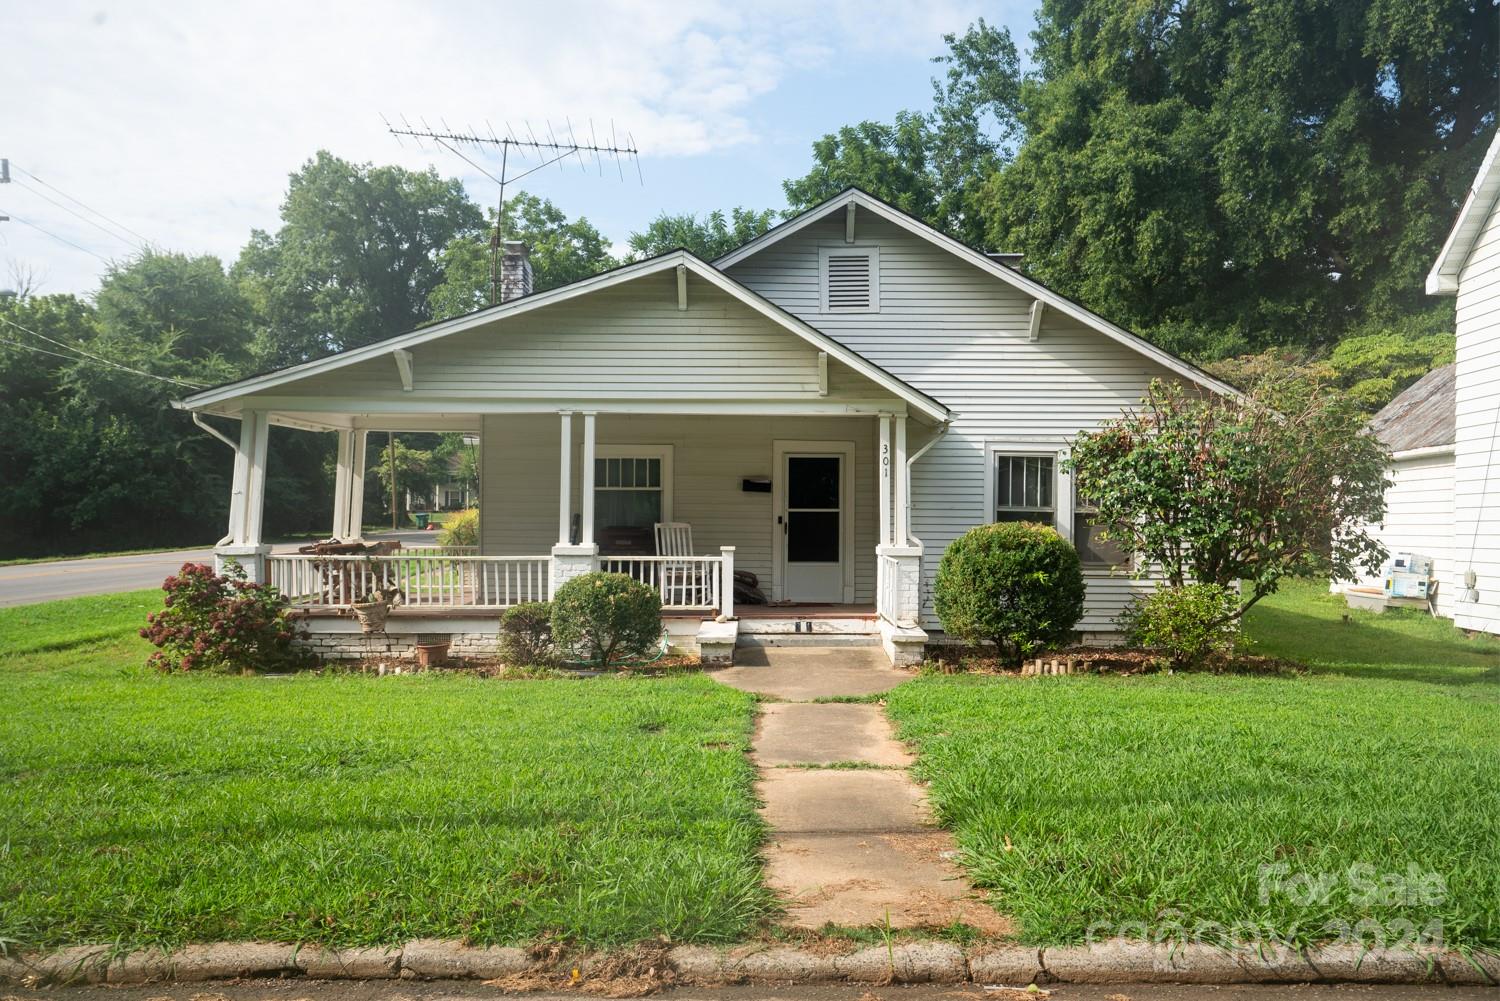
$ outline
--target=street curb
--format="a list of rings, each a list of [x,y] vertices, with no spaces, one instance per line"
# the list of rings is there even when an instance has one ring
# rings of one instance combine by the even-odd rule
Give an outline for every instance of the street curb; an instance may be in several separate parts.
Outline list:
[[[1116,939],[1089,945],[1035,948],[1011,945],[980,946],[966,951],[953,943],[933,941],[874,946],[847,953],[816,952],[784,945],[679,946],[666,950],[666,968],[653,972],[663,981],[705,986],[742,983],[974,983],[1022,986],[1032,983],[1180,983],[1224,985],[1254,983],[1324,983],[1500,985],[1500,952],[1463,954],[1437,949],[1383,950],[1337,944],[1301,952],[1287,948],[1245,946],[1233,949],[1196,944],[1175,945]],[[570,971],[583,970],[582,981],[597,979],[593,971],[609,968],[607,953],[582,959],[538,960],[519,947],[470,947],[458,941],[426,939],[396,947],[338,949],[259,942],[198,944],[173,951],[147,950],[119,953],[106,946],[82,946],[0,959],[0,979],[20,984],[137,984],[168,981],[191,982],[259,977],[300,977],[323,980],[430,979],[492,979],[539,974],[538,987],[569,982]]]

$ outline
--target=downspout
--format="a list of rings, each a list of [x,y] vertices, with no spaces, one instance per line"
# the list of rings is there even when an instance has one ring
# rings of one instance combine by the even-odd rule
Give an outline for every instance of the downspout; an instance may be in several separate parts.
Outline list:
[[[945,422],[940,425],[936,434],[916,452],[907,458],[903,487],[905,494],[905,507],[908,524],[901,527],[907,539],[903,544],[913,544],[926,547],[921,539],[912,534],[909,529],[912,507],[911,483],[914,464],[934,446],[947,432],[951,426],[951,422]]]
[[[194,424],[228,446],[238,457],[239,451],[239,446],[218,430],[202,421],[199,412],[191,411],[191,418]],[[233,539],[233,533],[228,533],[215,544],[215,548],[228,545]]]

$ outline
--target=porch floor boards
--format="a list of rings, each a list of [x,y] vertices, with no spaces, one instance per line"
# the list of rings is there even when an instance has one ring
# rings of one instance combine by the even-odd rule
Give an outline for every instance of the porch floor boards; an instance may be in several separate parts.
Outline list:
[[[835,604],[829,603],[803,604],[754,605],[735,603],[734,614],[739,619],[877,619],[877,612],[874,604]],[[699,609],[663,610],[663,616],[703,617],[705,613]]]

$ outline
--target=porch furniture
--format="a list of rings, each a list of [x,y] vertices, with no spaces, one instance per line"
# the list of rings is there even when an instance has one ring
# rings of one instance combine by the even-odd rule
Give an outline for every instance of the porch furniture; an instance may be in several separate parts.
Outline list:
[[[685,560],[681,561],[663,562],[660,566],[660,588],[665,605],[703,605],[708,603],[709,582],[705,579],[702,564]],[[691,524],[683,522],[655,523],[656,555],[666,557],[694,557]]]

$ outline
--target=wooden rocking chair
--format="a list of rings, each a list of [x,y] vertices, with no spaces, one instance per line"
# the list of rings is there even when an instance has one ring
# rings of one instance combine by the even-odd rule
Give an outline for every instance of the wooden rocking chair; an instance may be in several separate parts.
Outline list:
[[[678,562],[665,562],[660,565],[659,585],[664,605],[691,606],[705,604],[709,591],[702,572],[704,564],[688,561]],[[679,522],[655,523],[654,529],[657,555],[671,557],[690,557],[694,555],[691,524]]]

